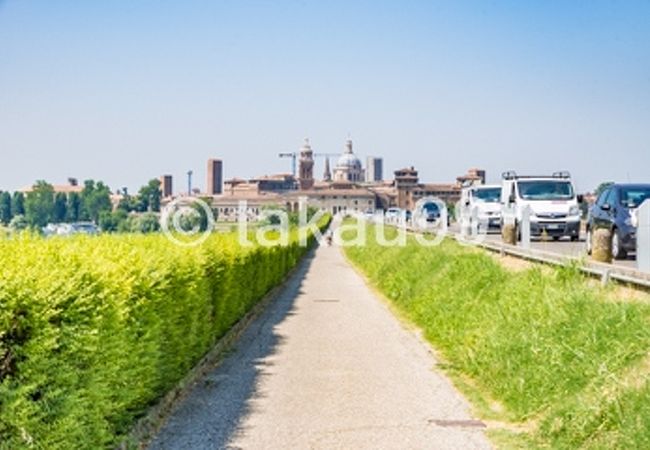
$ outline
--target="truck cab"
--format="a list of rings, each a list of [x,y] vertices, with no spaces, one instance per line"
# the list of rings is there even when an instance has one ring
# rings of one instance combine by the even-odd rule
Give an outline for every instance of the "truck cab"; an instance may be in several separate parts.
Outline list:
[[[579,204],[582,200],[582,196],[577,195],[569,173],[564,171],[555,173],[549,176],[521,176],[512,171],[504,173],[502,177],[501,198],[502,216],[512,215],[519,230],[525,210],[529,210],[530,230],[531,236],[547,235],[557,240],[565,236],[576,242],[580,236],[581,216]]]

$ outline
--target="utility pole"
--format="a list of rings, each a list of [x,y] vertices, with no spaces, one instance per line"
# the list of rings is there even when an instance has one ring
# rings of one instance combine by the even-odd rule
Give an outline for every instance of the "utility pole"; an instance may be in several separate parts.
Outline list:
[[[192,194],[192,178],[193,172],[194,171],[190,170],[187,172],[188,180],[188,195],[191,196]]]

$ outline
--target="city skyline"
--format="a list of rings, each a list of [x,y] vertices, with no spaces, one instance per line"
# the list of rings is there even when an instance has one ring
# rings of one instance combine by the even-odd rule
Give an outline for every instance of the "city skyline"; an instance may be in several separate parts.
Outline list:
[[[188,170],[194,170],[195,186],[205,189],[205,161],[211,157],[224,160],[224,177],[249,177],[290,171],[290,161],[276,157],[279,152],[298,152],[303,138],[310,137],[315,152],[342,153],[348,134],[355,141],[355,152],[364,162],[369,155],[384,158],[384,179],[400,167],[415,166],[425,181],[447,182],[470,167],[485,168],[490,181],[497,181],[502,171],[513,169],[522,173],[570,170],[580,191],[592,190],[600,181],[643,181],[650,161],[650,32],[646,26],[650,11],[648,2],[561,4],[415,2],[404,5],[382,2],[334,3],[310,5],[294,2],[269,3],[205,4],[199,2],[86,4],[0,1],[0,146],[4,163],[0,167],[0,189],[17,190],[41,178],[58,185],[69,177],[103,179],[114,190],[126,186],[131,190],[163,174],[173,174],[177,193]],[[317,177],[324,161],[317,161]]]

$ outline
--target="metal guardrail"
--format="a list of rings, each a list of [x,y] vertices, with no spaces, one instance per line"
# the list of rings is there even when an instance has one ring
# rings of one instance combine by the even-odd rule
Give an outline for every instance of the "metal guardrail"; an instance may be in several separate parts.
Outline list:
[[[527,249],[502,243],[488,242],[483,242],[472,244],[484,249],[506,255],[541,263],[552,265],[565,265],[569,263],[578,263],[578,269],[587,275],[600,278],[603,285],[607,284],[611,280],[650,289],[650,274],[638,271],[634,269],[608,264],[598,263],[585,260],[584,259],[536,249]]]
[[[575,263],[581,272],[592,277],[599,278],[604,286],[611,281],[615,281],[647,290],[650,290],[650,274],[630,268],[607,264],[588,261],[582,258],[536,249],[528,249],[503,243],[485,241],[481,242],[473,242],[468,239],[465,243],[497,253],[544,264],[558,266]],[[388,226],[402,227],[407,231],[413,233],[427,233],[427,232],[404,224],[385,222]],[[455,238],[455,235],[447,231],[447,238]]]

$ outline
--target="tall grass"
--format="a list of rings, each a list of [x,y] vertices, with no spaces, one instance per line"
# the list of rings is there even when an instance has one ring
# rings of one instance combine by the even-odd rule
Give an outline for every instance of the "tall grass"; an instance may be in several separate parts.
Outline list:
[[[537,267],[521,272],[509,272],[487,254],[462,247],[453,241],[446,241],[439,247],[429,248],[420,246],[410,238],[407,247],[380,247],[374,239],[374,226],[368,232],[370,245],[348,248],[347,255],[398,308],[407,317],[422,328],[426,337],[443,355],[451,372],[471,380],[487,404],[496,399],[505,411],[496,415],[499,419],[515,423],[527,423],[532,430],[526,438],[527,445],[558,448],[594,447],[625,448],[647,444],[650,431],[649,385],[620,382],[624,374],[639,370],[642,377],[648,376],[648,367],[635,369],[650,348],[650,305],[619,301],[606,291],[593,287],[574,266],[543,270]]]
[[[162,235],[120,235],[50,239],[27,236],[0,242],[0,429],[0,449],[29,448],[110,448],[128,431],[136,418],[180,379],[263,295],[280,282],[305,252],[294,236],[288,246],[262,247],[240,247],[234,234],[211,236],[201,247],[189,248],[175,246]]]

